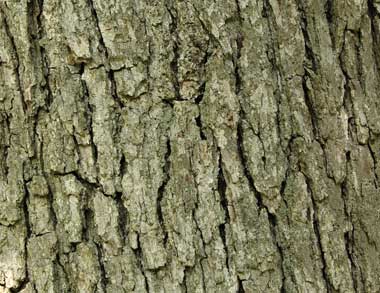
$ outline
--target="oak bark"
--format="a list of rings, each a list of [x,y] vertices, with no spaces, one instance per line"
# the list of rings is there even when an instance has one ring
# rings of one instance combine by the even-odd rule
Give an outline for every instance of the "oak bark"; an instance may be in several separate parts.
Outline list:
[[[380,0],[216,0],[212,1],[192,0],[0,0],[0,292],[380,292],[380,95]]]

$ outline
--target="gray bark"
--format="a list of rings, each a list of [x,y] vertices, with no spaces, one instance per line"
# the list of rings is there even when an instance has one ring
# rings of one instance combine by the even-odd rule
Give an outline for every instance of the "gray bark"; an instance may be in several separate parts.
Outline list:
[[[213,0],[151,0],[0,0],[0,292],[380,292],[380,180],[380,0]]]

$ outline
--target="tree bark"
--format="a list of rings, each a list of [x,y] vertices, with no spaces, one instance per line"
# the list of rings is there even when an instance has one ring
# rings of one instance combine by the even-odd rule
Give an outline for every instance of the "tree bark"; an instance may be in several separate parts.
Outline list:
[[[380,292],[380,118],[380,0],[213,0],[140,0],[0,0],[0,292]]]

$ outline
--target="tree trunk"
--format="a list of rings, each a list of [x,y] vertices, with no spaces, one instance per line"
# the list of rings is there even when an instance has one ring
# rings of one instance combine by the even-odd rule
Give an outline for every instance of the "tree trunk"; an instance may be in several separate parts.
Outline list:
[[[0,292],[376,292],[380,292],[380,96],[380,0],[364,0],[202,0],[0,0]]]

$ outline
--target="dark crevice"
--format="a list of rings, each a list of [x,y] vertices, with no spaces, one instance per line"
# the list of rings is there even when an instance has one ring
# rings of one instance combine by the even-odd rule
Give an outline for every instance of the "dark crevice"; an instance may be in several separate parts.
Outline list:
[[[203,82],[199,88],[199,93],[197,97],[196,97],[194,101],[199,107],[202,102],[204,97],[205,92],[206,82]]]
[[[57,278],[57,283],[56,283],[61,289],[66,286],[68,286],[68,293],[72,293],[72,289],[70,287],[70,281],[69,283],[70,278],[67,271],[66,271],[65,267],[62,263],[58,251],[56,254],[55,260],[54,258],[53,262],[55,265],[54,271],[55,275]],[[59,275],[59,267],[62,271],[63,275],[63,282],[61,283],[62,280]],[[36,290],[37,293],[40,293],[38,292]]]
[[[165,229],[162,207],[162,202],[166,187],[170,179],[170,172],[171,164],[170,160],[171,152],[170,138],[167,138],[166,147],[166,152],[164,157],[165,163],[163,169],[163,180],[159,188],[158,187],[157,206],[157,214],[158,220],[161,226],[162,230],[164,234],[164,245],[166,246],[168,235]]]
[[[237,30],[236,43],[236,59],[232,60],[234,61],[234,66],[235,86],[235,93],[237,96],[240,94],[242,87],[242,79],[240,73],[240,64],[239,64],[241,56],[241,52],[243,47],[243,42],[244,38],[243,34],[241,30],[243,19],[241,15],[241,10],[239,2],[239,0],[235,0],[236,7],[236,11],[238,16],[239,29]]]
[[[267,22],[268,30],[268,42],[266,52],[267,56],[267,60],[269,61],[272,71],[272,77],[274,82],[273,96],[276,101],[276,127],[280,142],[281,147],[283,147],[283,138],[281,124],[281,116],[280,118],[282,100],[281,93],[283,87],[282,82],[284,79],[281,67],[281,59],[280,54],[281,50],[276,32],[278,31],[276,20],[271,3],[267,0],[265,0],[263,4],[263,9],[265,12]],[[264,155],[264,170],[266,165],[266,160]],[[263,145],[264,152],[265,152],[264,143]]]
[[[331,179],[335,180],[334,176],[331,173],[329,167],[328,169],[327,155],[326,157],[325,143],[321,140],[319,132],[318,121],[318,115],[313,104],[313,102],[311,96],[311,91],[307,85],[308,75],[306,68],[305,69],[305,73],[303,77],[302,78],[302,86],[304,94],[304,100],[310,116],[312,129],[315,140],[319,145],[323,153],[323,161],[327,177]]]
[[[171,108],[175,107],[174,106],[174,102],[171,100],[167,100],[163,99],[162,102],[167,105]]]
[[[196,212],[199,208],[198,201],[199,203],[199,193],[197,188],[197,202],[195,204],[195,209],[192,210],[192,218],[193,218],[196,225],[197,230],[199,231],[199,235],[202,242],[203,248],[204,250],[206,246],[206,241],[205,241],[196,216]]]
[[[199,129],[200,133],[200,136],[201,140],[207,140],[207,138],[204,132],[203,131],[203,127],[201,119],[201,114],[200,114],[196,117],[195,118],[196,124]]]
[[[3,119],[4,123],[2,127],[3,127],[4,131],[7,135],[6,134],[3,138],[3,146],[2,144],[3,150],[3,156],[4,160],[1,164],[1,172],[2,172],[7,183],[8,183],[8,176],[10,167],[9,166],[7,162],[8,160],[8,156],[11,143],[11,139],[12,135],[10,127],[11,123],[11,114],[9,113],[4,113],[5,119]]]
[[[118,209],[118,224],[123,246],[125,246],[127,243],[128,232],[127,225],[128,213],[127,209],[124,205],[123,200],[123,195],[121,192],[117,192],[115,198]]]
[[[349,199],[349,195],[347,185],[347,178],[350,164],[351,160],[351,155],[350,151],[346,151],[346,176],[344,180],[341,184],[341,190],[342,198],[344,206],[344,211],[346,219],[352,226],[352,231],[348,231],[344,233],[345,247],[348,259],[349,259],[351,270],[351,276],[353,284],[354,290],[356,292],[358,292],[358,287],[357,272],[357,268],[356,264],[354,260],[354,248],[353,227],[351,211],[348,206]]]
[[[193,267],[185,266],[183,273],[183,279],[182,284],[181,284],[184,291],[184,293],[188,293],[187,282],[187,276],[190,270],[191,272],[192,268]]]
[[[242,115],[245,113],[241,110],[240,117],[237,128],[237,141],[238,151],[243,168],[243,171],[246,178],[248,180],[249,186],[251,190],[255,194],[257,202],[258,207],[260,210],[264,207],[263,203],[262,196],[257,190],[254,184],[253,178],[249,172],[249,169],[247,165],[247,161],[248,161],[244,152],[243,137]]]
[[[282,181],[280,187],[280,195],[284,203],[286,208],[288,208],[288,204],[286,199],[285,196],[285,192],[287,185],[287,183],[290,171],[290,166],[289,159],[287,160],[288,167],[285,173],[285,177]],[[287,213],[286,216],[289,223],[289,217]]]
[[[368,15],[371,23],[371,31],[373,43],[372,47],[376,66],[377,70],[377,72],[380,72],[380,54],[378,49],[380,44],[380,32],[378,28],[375,24],[375,18],[379,17],[375,6],[374,5],[373,0],[367,0],[368,11]],[[361,41],[360,44],[362,44]]]
[[[97,31],[98,31],[100,47],[104,54],[106,61],[105,67],[107,74],[108,80],[110,81],[111,85],[111,94],[115,102],[118,104],[119,108],[123,108],[123,103],[117,93],[117,85],[114,76],[114,71],[111,67],[109,55],[108,50],[105,44],[101,29],[100,28],[100,23],[98,15],[94,5],[93,0],[88,0],[88,3],[91,10],[96,27]]]
[[[199,114],[195,119],[197,127],[198,126],[200,133],[201,140],[207,140],[207,138],[203,130],[202,120],[201,115],[201,105],[204,96],[206,83],[204,82],[203,82],[200,87],[199,90],[199,94],[195,99],[194,101],[196,105],[197,103]]]
[[[318,124],[317,115],[314,109],[310,95],[310,91],[307,84],[308,77],[306,73],[305,74],[302,79],[302,86],[304,94],[304,97],[305,103],[309,113],[311,121],[311,124],[313,132],[315,138],[319,137],[318,134]]]
[[[237,278],[238,284],[237,293],[245,293],[245,292],[243,284],[243,280],[238,277]]]
[[[167,6],[167,10],[171,19],[170,28],[170,33],[173,39],[173,57],[170,63],[171,68],[173,75],[173,83],[175,94],[175,100],[181,100],[180,90],[179,75],[179,59],[180,57],[179,44],[178,27],[177,12],[174,7],[168,8]]]
[[[143,21],[145,35],[147,38],[148,55],[147,57],[146,68],[147,86],[147,92],[150,93],[151,91],[151,71],[153,51],[150,37],[148,36],[147,23],[146,23],[147,21],[145,17]]]
[[[107,276],[104,264],[103,257],[103,253],[101,245],[97,243],[95,243],[97,250],[97,254],[98,262],[100,270],[100,281],[103,291],[103,292],[107,292]]]
[[[24,197],[22,202],[22,206],[24,214],[25,220],[26,233],[26,237],[25,246],[28,239],[29,239],[32,233],[31,226],[29,220],[29,212],[28,207],[30,199],[30,197],[28,189],[27,190],[25,183],[24,186]],[[26,250],[26,245],[25,247],[25,252]]]
[[[269,213],[268,209],[266,209],[267,211],[268,218],[270,225],[271,237],[272,235],[273,242],[276,247],[279,254],[281,264],[282,282],[281,288],[280,291],[284,293],[285,278],[284,259],[284,255],[283,250],[279,243],[279,240],[277,234],[277,226],[278,224],[276,215]]]
[[[39,35],[38,27],[37,23],[40,12],[39,10],[40,6],[39,0],[30,0],[26,2],[27,20],[27,29],[28,39],[32,45],[33,41],[38,39]],[[37,8],[38,10],[35,9]]]
[[[350,232],[345,232],[347,233],[344,233],[345,246],[346,252],[347,255],[350,263],[351,269],[351,276],[353,283],[353,287],[355,292],[358,292],[358,287],[356,275],[357,275],[357,269],[356,264],[354,260],[353,251],[353,237]]]
[[[92,239],[93,239],[93,235],[90,233],[95,230],[94,229],[94,213],[90,206],[89,199],[91,193],[92,195],[92,190],[88,188],[90,186],[83,185],[82,181],[82,185],[87,187],[85,192],[81,198],[82,204],[83,204],[82,209],[81,217],[82,221],[82,233],[81,235],[82,241],[84,240],[88,242]],[[75,246],[73,251],[77,251],[76,250],[77,245],[81,242],[73,244],[75,245]],[[98,257],[100,261],[100,256],[98,256]]]
[[[308,26],[307,22],[306,13],[303,6],[304,3],[302,1],[298,1],[298,9],[300,13],[300,21],[301,31],[303,35],[304,40],[305,50],[306,63],[304,67],[315,72],[318,70],[318,61],[313,51],[311,42],[310,37],[308,31]]]
[[[40,143],[40,151],[39,149],[40,155],[39,159],[40,163],[40,166],[42,174],[46,181],[48,190],[48,196],[47,196],[49,203],[49,208],[50,216],[53,222],[54,228],[56,228],[57,224],[57,216],[54,207],[54,197],[51,185],[49,181],[49,177],[45,169],[44,159],[43,150],[43,142],[41,138]]]
[[[203,292],[207,292],[207,288],[205,279],[206,277],[204,268],[202,262],[202,258],[200,261],[200,266],[202,274],[202,284]]]
[[[235,63],[235,69],[234,73],[235,79],[235,92],[237,96],[240,94],[242,87],[242,79],[240,73],[240,69],[239,62],[241,55],[241,51],[243,44],[243,36],[240,34],[239,33],[236,41],[237,45],[237,55]]]
[[[48,193],[47,197],[49,202],[49,209],[50,217],[52,220],[54,228],[54,230],[56,230],[57,222],[58,222],[56,212],[54,208],[54,196],[52,190],[52,189],[48,180],[48,178],[46,174],[44,174],[44,177],[46,180],[47,181]]]
[[[24,184],[24,197],[22,201],[22,208],[24,213],[25,225],[26,230],[25,241],[25,253],[26,271],[28,271],[27,258],[27,247],[28,241],[31,235],[32,235],[32,231],[31,226],[29,220],[29,210],[28,208],[30,197],[28,189],[26,188],[26,184]]]
[[[195,15],[197,18],[203,30],[208,37],[209,37],[210,43],[212,42],[216,47],[219,46],[220,48],[224,48],[223,47],[219,40],[210,30],[207,25],[202,18],[202,16],[200,10],[193,4],[191,4],[195,12],[196,12]],[[223,50],[222,53],[224,53]],[[211,55],[210,53],[209,55]]]
[[[343,53],[345,49],[346,41],[346,37],[347,27],[346,25],[343,35],[343,43],[341,51],[338,58],[340,67],[341,68],[344,80],[344,84],[343,89],[344,89],[343,102],[343,108],[344,106],[347,110],[347,114],[348,112],[350,115],[350,111],[348,111],[349,107],[350,106],[348,102],[350,99],[350,87],[349,82],[351,79],[345,65],[343,57]],[[351,103],[351,107],[352,105],[352,101]]]
[[[10,287],[9,292],[13,293],[16,293],[21,292],[25,289],[29,282],[31,282],[29,279],[29,277],[26,277],[26,278],[22,280],[22,281],[17,287],[11,288]],[[32,284],[35,290],[34,284],[32,283]],[[2,291],[4,292],[8,292],[9,291]],[[34,291],[38,292],[37,291],[37,290]]]
[[[200,199],[200,194],[198,186],[196,183],[197,174],[193,166],[193,162],[192,158],[194,158],[192,154],[191,156],[190,163],[190,171],[192,175],[193,179],[193,183],[196,189],[196,197],[195,206],[192,210],[192,218],[194,221],[196,228],[199,233],[200,238],[202,243],[202,246],[199,260],[199,264],[201,268],[203,274],[202,260],[206,258],[207,258],[206,248],[206,244],[207,245],[205,240],[197,218],[196,213],[199,209]],[[185,271],[186,269],[191,267],[189,267],[185,267]],[[203,281],[203,285],[205,285],[204,280]]]
[[[376,156],[372,148],[370,143],[368,141],[368,146],[369,152],[371,156],[373,163],[373,171],[375,179],[374,182],[375,188],[378,189],[378,183],[379,181],[377,171],[377,161]]]
[[[82,161],[83,161],[82,158],[80,150],[80,146],[77,140],[77,138],[74,134],[72,137],[75,148],[74,146],[74,150],[77,156],[76,165],[76,166],[80,166]],[[78,173],[79,175],[79,170]]]
[[[281,269],[283,281],[282,286],[283,288],[284,284],[285,272],[283,266],[284,265],[283,261],[284,259],[282,247],[280,246],[276,230],[277,224],[277,216],[269,211],[269,209],[263,202],[262,194],[255,187],[253,179],[249,171],[247,164],[247,159],[244,151],[243,136],[243,132],[242,121],[244,112],[241,111],[237,129],[237,142],[240,159],[242,163],[245,176],[248,180],[250,189],[252,190],[256,198],[259,211],[265,210],[267,214],[269,223],[270,229],[272,236],[273,243],[276,247],[280,258],[281,264]]]
[[[93,222],[94,214],[87,204],[83,211],[83,219],[84,224],[82,228],[82,234],[85,241],[86,239],[87,243],[91,238],[90,231],[91,231],[93,226]]]
[[[362,88],[365,92],[366,88],[365,76],[364,72],[365,70],[364,68],[364,64],[363,59],[361,55],[361,47],[363,43],[362,42],[362,33],[360,29],[357,33],[358,42],[356,46],[356,57],[358,66],[357,67],[357,73],[359,77],[359,81]]]
[[[326,18],[329,24],[331,25],[333,22],[334,17],[333,8],[333,1],[335,0],[326,0],[325,5],[325,12]]]
[[[41,89],[43,89],[47,91],[46,98],[46,105],[47,111],[49,108],[53,101],[54,100],[52,91],[50,85],[49,79],[50,73],[50,69],[49,67],[47,55],[45,51],[45,48],[41,46],[40,48],[42,61],[42,65],[44,70],[43,75],[44,73],[45,82]]]
[[[22,85],[22,80],[20,70],[20,61],[18,53],[16,44],[14,38],[8,25],[6,15],[3,10],[1,6],[0,7],[0,13],[1,13],[3,17],[3,26],[8,37],[10,41],[10,44],[14,53],[16,63],[15,70],[15,74],[17,86],[20,93],[21,103],[21,105],[23,109],[24,114],[26,114],[27,110],[27,105],[25,99],[23,90]]]
[[[137,259],[139,268],[144,278],[145,286],[145,288],[148,293],[150,292],[149,287],[148,279],[145,273],[145,268],[144,268],[142,252],[140,241],[140,236],[138,233],[137,238],[137,249],[135,250],[134,251],[136,258]]]
[[[349,30],[346,26],[344,33],[344,38],[348,32],[355,36],[356,39],[354,43],[356,54],[355,53],[356,59],[355,61],[356,65],[356,72],[358,76],[358,80],[363,91],[366,92],[366,86],[364,70],[365,71],[364,67],[363,59],[361,55],[362,45],[363,45],[362,38],[362,33],[360,28],[358,31]],[[343,54],[344,47],[342,47],[341,55]],[[342,62],[341,64],[344,65],[343,59],[342,57]],[[342,45],[345,45],[345,39],[344,40],[344,44]],[[341,57],[342,56],[339,56],[340,59]],[[345,74],[345,72],[342,73]]]
[[[46,107],[47,112],[49,108],[53,101],[53,96],[49,80],[50,72],[50,68],[49,66],[47,54],[45,49],[43,45],[42,46],[40,41],[43,37],[44,32],[45,33],[41,18],[43,11],[44,4],[44,0],[34,0],[37,1],[39,11],[37,16],[36,19],[38,35],[38,45],[40,50],[41,58],[41,66],[43,71],[43,75],[45,80],[41,87],[42,87],[42,89],[46,91],[46,101],[45,99]]]
[[[110,69],[109,69],[107,73],[108,77],[111,83],[111,94],[113,98],[117,103],[119,107],[119,108],[123,108],[124,105],[123,104],[117,93],[117,86],[116,81],[114,77],[114,70]]]
[[[312,204],[313,210],[313,214],[312,223],[315,236],[316,236],[317,244],[319,250],[321,255],[322,269],[322,275],[326,286],[327,292],[335,292],[332,290],[332,286],[329,280],[327,272],[327,265],[326,261],[322,244],[318,216],[317,217],[318,210],[317,205],[314,198],[313,193],[311,186],[311,182],[309,178],[304,174],[306,180],[306,184],[308,193],[310,196]]]
[[[78,64],[79,68],[78,74],[82,77],[85,71],[85,69],[86,63],[84,62],[82,62]]]
[[[79,174],[77,170],[72,171],[63,173],[57,172],[51,172],[51,175],[62,176],[73,175],[77,181],[78,181],[89,190],[100,190],[105,196],[109,196],[107,194],[103,192],[103,188],[100,184],[91,182],[84,178]]]
[[[287,182],[290,174],[291,172],[291,157],[293,152],[292,147],[293,144],[295,140],[301,136],[293,135],[292,135],[288,141],[285,149],[284,152],[286,155],[287,168],[285,172],[285,176],[281,183],[280,190],[280,194],[286,206],[287,207],[288,207],[287,203],[285,199],[285,191],[287,186]]]
[[[238,123],[237,132],[237,138],[238,148],[245,175],[248,180],[250,188],[254,193],[256,197],[259,209],[267,209],[268,215],[270,214],[268,209],[263,203],[262,197],[261,193],[257,190],[254,184],[253,179],[249,171],[247,164],[247,159],[244,152],[243,137],[243,129],[242,124],[245,114],[242,108],[240,111],[240,118]],[[272,57],[268,59],[272,66],[273,72],[280,72],[277,67],[274,54],[275,47],[279,45],[275,43],[273,36],[274,30],[272,22],[269,21],[269,17],[273,14],[272,9],[269,2],[265,1],[263,8],[262,14],[266,17],[268,17],[268,23],[272,47],[267,49],[272,51]],[[243,45],[243,37],[241,32],[239,31],[237,41],[237,60],[235,66],[235,83],[236,87],[235,89],[237,97],[240,93],[242,88],[242,81],[241,77],[239,73],[239,61],[241,56],[241,52]],[[277,121],[278,133],[281,134],[280,128],[279,107],[280,99],[276,94],[277,98]],[[259,134],[256,134],[263,146],[264,154],[262,157],[262,161],[264,165],[264,170],[266,165],[266,160],[265,149],[264,144]],[[237,9],[239,17],[240,26],[242,26],[243,19],[241,16],[241,12],[238,0],[236,0]],[[277,74],[276,73],[276,77],[278,84],[279,82]],[[279,94],[279,91],[276,92]]]
[[[89,7],[91,11],[91,13],[95,22],[96,28],[98,32],[99,36],[99,41],[101,46],[104,51],[105,56],[108,61],[108,53],[107,48],[104,41],[101,29],[100,30],[99,20],[95,6],[93,2],[93,0],[88,0]],[[107,65],[109,65],[108,63]]]
[[[227,184],[224,177],[222,163],[222,157],[220,152],[219,158],[219,162],[218,183],[218,192],[220,196],[220,203],[225,215],[225,218],[223,223],[219,225],[219,231],[223,244],[226,255],[226,266],[229,271],[229,254],[227,238],[226,231],[226,223],[228,226],[230,222],[230,218],[228,206],[228,201],[226,193],[227,188]]]
[[[235,0],[236,9],[238,20],[240,24],[241,25],[243,21],[241,10],[241,9],[239,1],[241,0]]]
[[[28,264],[27,246],[29,238],[30,238],[32,233],[30,224],[29,219],[29,213],[28,209],[29,199],[29,193],[27,189],[25,183],[24,186],[24,197],[22,203],[22,207],[23,209],[26,232],[25,238],[24,241],[24,249],[25,271],[25,276],[24,278],[19,285],[15,288],[11,288],[9,292],[19,292],[23,290],[30,281],[29,275]]]
[[[119,164],[120,166],[119,171],[120,179],[122,179],[124,175],[125,174],[126,174],[127,165],[125,157],[125,156],[122,152],[120,159],[120,164]]]
[[[324,7],[326,18],[329,30],[330,37],[332,42],[332,47],[335,52],[336,49],[336,43],[334,31],[334,12],[333,1],[335,0],[326,0]]]
[[[83,91],[83,101],[85,108],[84,115],[86,119],[87,127],[88,131],[89,131],[92,154],[94,158],[94,162],[96,163],[98,158],[98,154],[96,145],[94,142],[94,136],[92,124],[92,118],[94,111],[89,101],[89,91],[86,83],[84,79],[81,78],[81,80]],[[84,64],[82,64],[81,69],[80,71],[82,76],[84,70]],[[96,165],[95,163],[96,167],[97,169],[97,163]],[[98,169],[97,172],[98,174]]]

